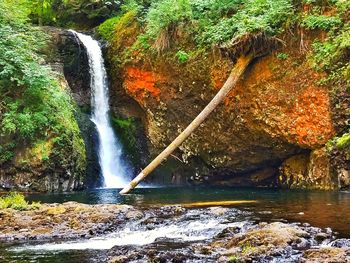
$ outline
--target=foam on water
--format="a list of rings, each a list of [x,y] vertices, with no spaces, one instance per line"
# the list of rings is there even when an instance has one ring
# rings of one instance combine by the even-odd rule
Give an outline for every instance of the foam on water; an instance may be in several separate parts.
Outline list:
[[[115,246],[134,245],[144,245],[153,243],[159,238],[169,238],[184,241],[199,241],[211,238],[227,227],[242,227],[247,222],[237,222],[226,224],[221,223],[216,219],[207,219],[203,220],[197,220],[189,223],[185,221],[158,227],[152,230],[142,229],[134,229],[134,227],[127,227],[119,232],[107,235],[103,237],[93,238],[88,240],[84,240],[62,243],[50,243],[38,245],[29,245],[13,248],[12,251],[20,252],[30,250],[53,251],[78,250],[101,250],[110,249]]]

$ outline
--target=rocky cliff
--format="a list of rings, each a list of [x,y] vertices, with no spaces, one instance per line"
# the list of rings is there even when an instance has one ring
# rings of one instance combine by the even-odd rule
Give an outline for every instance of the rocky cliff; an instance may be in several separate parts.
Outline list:
[[[281,36],[284,44],[262,57],[255,59],[238,85],[228,96],[223,103],[178,150],[164,165],[158,178],[167,173],[169,179],[161,179],[175,183],[205,183],[217,185],[252,186],[279,186],[291,188],[338,189],[349,185],[348,167],[340,169],[330,162],[330,150],[325,145],[336,135],[334,120],[339,115],[335,113],[331,87],[318,84],[325,74],[314,71],[311,65],[306,50],[317,37],[324,37],[322,32],[305,35],[297,31],[287,33]],[[170,50],[157,54],[131,48],[131,55],[125,60],[125,50],[134,46],[141,29],[136,21],[129,17],[127,24],[121,18],[113,33],[119,37],[112,40],[108,52],[114,97],[112,103],[120,106],[114,108],[117,113],[127,117],[131,116],[141,119],[148,139],[148,148],[152,158],[171,142],[195,117],[213,97],[223,84],[227,77],[235,59],[227,56],[219,50],[198,52],[182,62],[175,52],[181,48],[192,48],[194,44],[189,36],[184,33],[177,37]]]
[[[86,78],[75,78],[78,84],[64,74],[68,67],[72,67],[72,63],[67,62],[64,55],[72,51],[72,45],[68,46],[69,37],[66,31],[54,28],[45,28],[46,33],[50,36],[50,40],[46,43],[45,48],[41,49],[39,55],[44,58],[41,62],[50,68],[49,74],[53,75],[52,84],[46,81],[42,82],[44,86],[36,102],[47,107],[41,114],[41,107],[32,107],[30,114],[39,118],[40,114],[50,115],[44,119],[50,124],[40,132],[32,132],[32,139],[22,138],[15,133],[1,137],[1,150],[6,149],[7,151],[1,151],[0,172],[0,189],[9,190],[50,192],[80,190],[96,183],[98,179],[93,182],[86,174],[87,164],[91,163],[91,159],[86,160],[86,150],[91,157],[91,145],[86,137],[84,142],[80,131],[94,135],[89,128],[89,118],[77,107],[83,105],[85,101],[89,101],[88,92],[79,97],[81,89],[77,93],[76,86],[82,86],[80,82],[86,82]],[[18,130],[22,126],[30,125],[30,119],[22,119],[16,125]],[[13,96],[18,102],[22,100],[21,94],[17,93]],[[79,59],[79,55],[71,56],[71,59]],[[55,118],[59,119],[59,125],[51,119]],[[54,113],[47,111],[54,106]],[[28,89],[32,88],[30,83],[24,88]],[[79,73],[81,68],[77,67],[74,69]],[[0,118],[6,118],[6,111]],[[43,65],[42,71],[46,74],[46,70]],[[8,159],[3,158],[7,152]],[[67,78],[71,84],[67,83]],[[84,120],[88,123],[84,125]]]

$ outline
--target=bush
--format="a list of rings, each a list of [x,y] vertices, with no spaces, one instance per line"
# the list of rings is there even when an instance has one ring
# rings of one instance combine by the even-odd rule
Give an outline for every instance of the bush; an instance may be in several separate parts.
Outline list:
[[[180,63],[184,63],[187,62],[190,56],[187,52],[180,50],[175,54],[175,55],[179,61]]]
[[[340,26],[342,23],[341,19],[338,17],[333,16],[317,15],[308,15],[303,18],[303,19],[301,24],[308,29],[312,29],[312,30],[316,29],[320,29],[325,31],[329,30],[334,29]]]
[[[207,1],[201,0],[183,0],[179,1],[171,0],[163,0],[152,5],[146,17],[146,33],[151,40],[155,41],[155,47],[165,48],[170,46],[169,42],[175,34],[177,28],[186,28],[190,26],[191,33],[196,36],[197,44],[201,46],[206,46],[217,45],[236,40],[246,35],[261,32],[268,35],[273,35],[280,32],[282,29],[281,25],[293,14],[293,9],[290,0],[279,0],[275,1],[269,0],[250,0],[246,1],[238,0],[211,0]]]
[[[158,38],[160,34],[164,31],[170,30],[179,25],[179,23],[191,20],[192,12],[189,0],[164,0],[152,4],[146,18],[147,24],[146,31],[149,36],[154,39]]]
[[[40,204],[36,202],[34,202],[31,204],[28,203],[25,199],[23,195],[15,192],[11,192],[5,196],[1,197],[0,198],[0,209],[13,208],[11,209],[20,210],[25,210],[38,209],[40,206]]]
[[[330,37],[323,42],[316,40],[312,46],[313,50],[313,54],[312,59],[314,67],[318,70],[325,70],[328,74],[328,81],[332,81],[333,84],[346,82],[350,85],[350,62],[347,58],[350,54],[350,22],[348,22],[339,30],[330,34]]]
[[[0,103],[0,138],[1,142],[0,155],[0,165],[10,160],[13,155],[11,151],[17,146],[24,146],[29,147],[37,141],[51,139],[54,143],[56,161],[64,163],[68,152],[76,163],[77,170],[84,169],[85,155],[84,146],[77,123],[74,117],[75,108],[68,91],[63,89],[50,68],[43,65],[44,58],[39,55],[41,49],[45,47],[48,36],[38,29],[27,23],[28,7],[28,0],[15,0],[23,4],[14,8],[9,0],[0,1]]]
[[[119,18],[121,17],[117,16],[109,19],[108,19],[97,27],[97,31],[101,36],[103,38],[108,41],[110,41],[113,39],[114,35],[115,27],[118,22],[121,19]]]
[[[279,53],[278,55],[277,53],[277,58],[280,60],[284,60],[288,59],[289,55],[285,53]]]
[[[237,10],[234,14],[228,17],[224,17],[210,21],[211,26],[202,28],[202,33],[201,40],[203,43],[215,45],[224,43],[230,41],[234,41],[245,35],[261,32],[269,36],[275,35],[283,30],[282,24],[288,20],[294,12],[290,1],[286,0],[279,0],[275,1],[269,0],[247,0],[243,4],[239,1],[233,1],[235,5],[231,7]]]

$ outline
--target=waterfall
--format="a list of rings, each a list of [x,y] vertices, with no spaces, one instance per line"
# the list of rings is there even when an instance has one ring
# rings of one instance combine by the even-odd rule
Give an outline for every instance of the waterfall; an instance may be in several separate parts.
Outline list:
[[[104,186],[108,188],[123,188],[127,183],[127,170],[122,159],[122,148],[115,135],[110,123],[109,117],[108,88],[108,82],[101,49],[99,43],[90,36],[70,30],[74,34],[78,37],[81,42],[85,47],[87,52],[91,79],[90,83],[91,89],[91,99],[92,113],[91,120],[96,126],[98,132],[99,144],[98,156],[104,181]]]

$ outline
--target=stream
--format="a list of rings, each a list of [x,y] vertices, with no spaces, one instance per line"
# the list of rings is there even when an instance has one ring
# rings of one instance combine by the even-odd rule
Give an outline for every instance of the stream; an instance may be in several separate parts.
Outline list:
[[[26,196],[27,200],[38,201],[49,203],[61,203],[69,201],[74,201],[87,204],[109,204],[114,203],[131,205],[140,209],[144,214],[143,218],[133,220],[122,226],[116,231],[88,239],[65,241],[56,240],[43,242],[33,241],[6,243],[0,245],[0,262],[105,262],[111,249],[121,254],[140,250],[139,255],[153,250],[168,251],[186,250],[188,246],[197,245],[212,239],[228,229],[239,229],[243,231],[253,225],[262,222],[281,222],[288,223],[301,222],[303,225],[322,228],[327,232],[331,229],[338,238],[350,238],[350,232],[350,192],[340,192],[302,191],[264,189],[240,188],[200,188],[138,188],[132,194],[124,196],[119,195],[117,189],[98,189],[82,192],[55,194],[31,194]],[[233,200],[257,201],[253,203],[244,203],[222,208],[214,203],[207,207],[187,208],[178,215],[173,205],[200,202],[232,201]],[[209,257],[204,259],[200,257],[187,262],[215,262]],[[148,262],[143,260],[134,262]],[[220,209],[225,209],[222,213]]]

